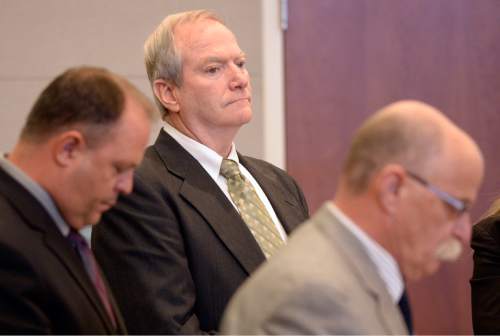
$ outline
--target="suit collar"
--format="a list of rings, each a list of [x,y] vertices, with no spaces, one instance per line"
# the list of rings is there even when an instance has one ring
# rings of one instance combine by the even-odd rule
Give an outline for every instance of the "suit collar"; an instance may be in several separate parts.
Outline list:
[[[341,210],[335,206],[333,202],[328,202],[327,207],[344,227],[353,234],[362,246],[376,267],[378,274],[382,279],[394,303],[397,303],[400,299],[403,293],[404,287],[402,276],[397,263],[393,256],[378,243],[359,227],[345,214]]]
[[[295,228],[290,224],[296,222],[296,218],[294,218],[296,211],[293,210],[301,207],[301,205],[297,204],[297,200],[289,195],[289,191],[285,190],[282,183],[278,181],[276,175],[268,173],[268,171],[264,171],[258,163],[257,165],[258,160],[252,160],[238,153],[241,164],[244,165],[251,174],[257,181],[269,200],[281,223],[288,235]],[[269,163],[263,163],[267,165]]]
[[[363,285],[367,291],[372,295],[378,306],[377,312],[380,320],[385,326],[388,334],[401,333],[401,330],[406,330],[406,326],[396,302],[394,303],[377,271],[376,267],[369,257],[363,246],[360,242],[340,221],[332,212],[327,205],[323,205],[314,217],[312,221],[317,225],[320,230],[324,232],[332,243],[341,253],[351,266],[353,272]]]
[[[63,236],[67,236],[70,230],[68,225],[61,215],[52,198],[46,190],[23,171],[5,158],[1,157],[0,160],[0,165],[8,175],[29,192],[45,209],[49,214]]]
[[[221,164],[223,157],[217,152],[205,145],[185,135],[169,124],[167,122],[162,130],[170,136],[188,152],[192,156],[193,156],[215,181],[218,178]],[[235,158],[236,157],[236,153],[234,144],[231,145],[231,152]]]
[[[245,271],[250,274],[266,259],[245,223],[216,183],[194,157],[162,129],[153,147],[168,171],[182,180],[178,194],[194,207],[212,228],[223,243],[239,262]]]
[[[265,257],[245,223],[216,183],[194,157],[162,129],[154,145],[153,149],[161,159],[168,171],[182,180],[179,194],[199,212],[221,240],[239,262],[249,275],[264,261]],[[238,153],[239,160],[257,181],[267,197],[286,232],[290,233],[294,227],[290,224],[297,222],[295,215],[300,207],[295,198],[290,196],[288,191],[284,189],[282,182],[278,178],[273,169],[263,169],[262,167],[269,164],[262,161],[248,158]]]
[[[81,261],[66,239],[61,233],[47,211],[33,195],[9,175],[2,169],[0,169],[0,193],[11,205],[18,213],[25,223],[35,230],[41,232],[43,241],[47,247],[60,261],[86,294],[100,315],[104,323],[108,328],[110,333],[116,332],[115,331],[100,300],[96,291],[85,270]],[[57,278],[57,273],[53,275]],[[114,309],[117,309],[115,305]]]
[[[80,258],[68,243],[67,239],[58,232],[54,230],[47,230],[44,239],[47,246],[66,268],[68,272],[83,290],[99,314],[103,322],[111,333],[115,332],[114,328],[100,299],[95,288],[88,275],[84,267]],[[119,315],[116,305],[114,305],[113,310]],[[107,292],[111,293],[108,285]]]

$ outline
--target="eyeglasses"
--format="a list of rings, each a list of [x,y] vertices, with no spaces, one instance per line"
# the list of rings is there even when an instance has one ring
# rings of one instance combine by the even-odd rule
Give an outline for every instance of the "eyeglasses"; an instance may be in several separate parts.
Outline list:
[[[456,211],[460,215],[468,211],[470,206],[468,202],[458,199],[452,196],[451,195],[435,186],[419,176],[407,170],[406,169],[407,174],[412,178],[430,191],[442,201]]]

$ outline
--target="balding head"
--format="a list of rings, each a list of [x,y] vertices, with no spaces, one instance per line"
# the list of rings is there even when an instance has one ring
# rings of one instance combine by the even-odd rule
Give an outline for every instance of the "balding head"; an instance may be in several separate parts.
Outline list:
[[[363,123],[355,134],[348,156],[343,168],[343,177],[349,189],[354,192],[363,192],[373,174],[389,163],[397,163],[412,171],[416,171],[425,174],[432,170],[432,161],[443,153],[443,148],[454,141],[466,143],[478,152],[477,148],[469,136],[459,129],[447,118],[432,106],[418,101],[401,101],[389,105],[380,110]]]
[[[470,238],[470,221],[468,210],[475,200],[483,175],[484,164],[480,150],[471,138],[434,107],[415,101],[400,101],[392,104],[378,111],[365,122],[356,133],[344,167],[336,197],[334,202],[369,235],[388,251],[396,260],[405,277],[409,279],[416,279],[436,271],[441,261],[454,259],[460,255],[461,245],[468,245]]]

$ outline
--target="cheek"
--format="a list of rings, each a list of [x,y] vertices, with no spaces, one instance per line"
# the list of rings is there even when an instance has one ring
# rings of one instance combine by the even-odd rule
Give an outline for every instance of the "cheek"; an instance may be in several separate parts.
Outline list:
[[[197,85],[195,88],[194,86],[187,89],[182,96],[182,104],[186,106],[197,106],[207,108],[207,107],[216,104],[217,100],[223,97],[224,91],[219,83],[210,83],[210,85]]]
[[[412,206],[407,207],[405,212],[401,214],[400,220],[403,225],[402,232],[406,246],[406,254],[409,254],[408,257],[421,259],[426,258],[432,253],[431,250],[437,245],[440,240],[442,226],[442,222],[439,221],[439,214],[425,202],[414,202]]]
[[[425,258],[427,263],[429,264],[431,268],[435,267],[438,263],[438,259],[436,256],[437,251],[444,242],[451,237],[452,229],[453,229],[452,222],[443,218],[442,211],[438,214],[434,213],[434,215],[431,219],[430,213],[425,226],[420,237],[420,242],[422,258]]]
[[[87,175],[82,178],[79,183],[79,188],[81,192],[86,197],[82,197],[87,207],[93,206],[100,198],[108,196],[112,192],[115,179],[111,175],[110,170],[102,167],[91,172],[87,172]]]

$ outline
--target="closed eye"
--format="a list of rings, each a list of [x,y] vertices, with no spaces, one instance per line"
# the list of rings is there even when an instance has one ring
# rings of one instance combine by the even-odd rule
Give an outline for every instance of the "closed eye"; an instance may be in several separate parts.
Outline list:
[[[218,73],[221,69],[221,67],[219,66],[210,66],[205,69],[206,74],[207,73],[210,74],[214,74]]]
[[[237,61],[236,64],[239,68],[245,68],[246,62],[246,60],[239,60],[241,61]]]
[[[119,165],[115,165],[113,166],[115,174],[117,175],[121,174],[124,170],[125,169],[121,166]]]

